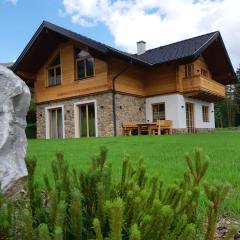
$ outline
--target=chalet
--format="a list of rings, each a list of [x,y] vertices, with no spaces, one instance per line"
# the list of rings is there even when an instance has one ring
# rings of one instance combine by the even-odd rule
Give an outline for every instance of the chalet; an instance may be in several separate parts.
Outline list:
[[[15,63],[12,68],[28,85],[34,87],[37,110],[37,138],[69,138],[91,136],[108,136],[119,135],[123,134],[122,123],[127,122],[154,122],[158,120],[172,120],[172,132],[209,131],[215,129],[214,110],[214,102],[221,100],[225,97],[225,85],[236,83],[236,76],[221,36],[219,32],[214,32],[178,42],[145,51],[145,42],[141,41],[137,43],[137,54],[131,54],[118,50],[48,22],[44,21],[40,26]]]

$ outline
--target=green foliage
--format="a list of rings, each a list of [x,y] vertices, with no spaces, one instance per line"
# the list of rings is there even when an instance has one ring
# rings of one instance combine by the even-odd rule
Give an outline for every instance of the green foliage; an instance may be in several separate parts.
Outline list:
[[[215,114],[216,126],[219,127],[229,127],[240,126],[240,66],[239,66],[236,71],[236,75],[238,80],[236,84],[226,86],[226,94],[225,99],[215,104]]]
[[[50,239],[63,240],[67,239],[110,240],[147,240],[151,239],[164,240],[185,240],[196,239],[196,229],[198,225],[198,208],[200,183],[208,168],[208,160],[202,163],[200,152],[197,148],[194,161],[187,153],[186,158],[188,170],[184,175],[182,180],[165,187],[158,177],[148,175],[142,159],[134,168],[126,155],[123,161],[121,175],[119,182],[114,182],[112,178],[112,170],[111,165],[107,163],[107,148],[101,148],[100,153],[92,158],[92,167],[86,172],[82,171],[78,172],[75,168],[71,170],[62,153],[57,153],[56,158],[52,163],[53,180],[44,175],[44,187],[40,188],[35,179],[35,173],[37,161],[33,158],[27,159],[27,165],[29,173],[28,182],[26,187],[28,194],[27,198],[18,197],[16,205],[0,196],[0,232],[3,237],[10,239]],[[205,189],[209,204],[207,233],[205,239],[212,240],[216,224],[218,212],[225,197],[229,190],[229,186],[216,185],[211,188],[206,184]],[[12,224],[13,220],[17,223]]]
[[[40,224],[38,230],[39,228],[39,239],[42,240],[48,240],[50,239],[48,227],[46,224]]]
[[[206,240],[210,240],[213,239],[216,228],[216,223],[218,215],[219,210],[224,200],[228,194],[230,190],[230,185],[226,184],[225,185],[221,184],[218,184],[210,188],[208,184],[209,183],[205,183],[205,190],[209,203],[208,202],[209,207],[208,216],[208,225],[206,235]]]
[[[30,103],[29,110],[27,114],[26,121],[27,119],[26,135],[28,139],[32,139],[36,138],[36,106],[33,94],[32,92],[32,95]]]
[[[27,138],[30,139],[35,139],[37,135],[37,130],[36,123],[28,123],[25,131],[26,133]]]

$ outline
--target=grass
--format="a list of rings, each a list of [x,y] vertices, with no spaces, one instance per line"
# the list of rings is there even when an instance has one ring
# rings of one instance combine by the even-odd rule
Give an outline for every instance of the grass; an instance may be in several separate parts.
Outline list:
[[[210,159],[210,165],[204,180],[206,180],[210,183],[223,182],[228,182],[232,185],[233,189],[230,196],[225,202],[221,214],[231,216],[240,216],[240,131],[228,131],[217,131],[213,133],[192,134],[186,135],[158,136],[143,136],[98,138],[84,139],[54,140],[29,140],[29,144],[27,156],[36,156],[38,160],[37,173],[37,179],[42,183],[42,174],[47,173],[51,174],[51,160],[54,158],[57,151],[62,151],[70,164],[82,169],[88,169],[91,164],[91,156],[98,152],[99,146],[105,146],[109,149],[108,160],[112,162],[114,174],[117,178],[120,175],[122,158],[126,152],[129,155],[132,162],[137,163],[140,157],[143,157],[149,175],[158,175],[165,183],[171,183],[176,179],[180,179],[186,169],[186,164],[184,156],[185,152],[189,152],[194,157],[194,148],[201,147],[203,156],[208,155]],[[201,210],[206,211],[206,200],[201,196]]]

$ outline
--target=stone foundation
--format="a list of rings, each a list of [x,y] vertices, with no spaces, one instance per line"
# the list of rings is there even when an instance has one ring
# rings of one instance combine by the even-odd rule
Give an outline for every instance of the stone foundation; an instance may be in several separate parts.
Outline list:
[[[37,105],[37,138],[46,138],[46,122],[45,109],[48,107],[63,106],[64,110],[64,116],[65,138],[74,138],[75,136],[74,104],[87,101],[96,101],[97,122],[98,136],[113,136],[114,132],[113,127],[113,118],[112,97],[112,93],[102,93],[88,96],[65,100],[58,101],[47,103]],[[146,122],[146,109],[145,98],[121,94],[116,94],[116,111],[117,131],[117,135],[123,135],[122,126],[122,122]],[[187,128],[178,128],[173,130],[173,134],[188,133]],[[214,128],[195,128],[196,132],[207,132],[214,131]]]
[[[98,94],[84,97],[58,101],[53,102],[49,103],[39,104],[37,106],[37,138],[46,138],[45,107],[52,107],[62,105],[64,106],[64,112],[65,134],[65,138],[75,138],[75,131],[74,108],[74,104],[80,102],[96,100],[97,116],[98,124],[97,129],[98,127],[98,136],[113,136],[113,123],[112,118],[113,120],[112,99],[112,93],[104,93],[102,94]]]
[[[47,103],[37,105],[37,138],[46,138],[46,123],[45,108],[63,105],[64,107],[64,116],[65,138],[74,138],[75,136],[74,104],[80,102],[95,100],[96,101],[98,129],[98,136],[113,136],[113,120],[112,97],[112,93],[103,93],[84,97],[58,101]],[[117,135],[122,135],[122,122],[146,122],[145,105],[145,99],[143,98],[128,95],[116,94],[116,109],[117,131]]]
[[[174,128],[173,130],[172,128],[172,133],[175,134],[179,134],[188,133],[188,132],[187,128]]]
[[[196,128],[195,130],[197,133],[200,132],[198,133],[203,132],[212,132],[216,129],[214,128]]]
[[[188,133],[188,132],[187,128],[174,128],[176,129],[172,129],[173,134],[179,134]],[[212,128],[195,128],[195,133],[210,132],[212,132],[216,129]]]
[[[117,135],[123,135],[122,124],[124,122],[146,122],[145,100],[145,98],[127,95],[120,94],[116,94],[116,109],[117,129]]]

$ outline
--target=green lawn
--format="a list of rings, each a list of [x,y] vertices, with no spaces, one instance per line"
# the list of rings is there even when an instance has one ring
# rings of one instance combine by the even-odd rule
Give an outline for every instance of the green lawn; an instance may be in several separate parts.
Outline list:
[[[222,213],[233,216],[240,216],[240,131],[218,131],[214,133],[163,136],[140,136],[109,138],[76,139],[64,140],[29,140],[29,144],[27,156],[36,156],[38,160],[37,175],[37,180],[42,181],[42,173],[46,173],[51,174],[51,161],[55,156],[56,151],[63,151],[70,164],[85,169],[89,168],[91,164],[91,158],[98,150],[100,146],[106,146],[109,150],[109,155],[108,159],[112,162],[114,172],[116,177],[120,176],[121,160],[126,152],[129,156],[133,163],[137,163],[138,159],[142,156],[145,160],[149,175],[157,175],[168,184],[177,179],[181,178],[186,168],[184,153],[189,152],[193,157],[194,147],[200,147],[204,155],[210,156],[210,165],[205,179],[211,183],[218,182],[227,182],[231,183],[233,190],[229,198],[226,201]],[[202,196],[201,201],[201,209],[205,209],[205,200]]]

